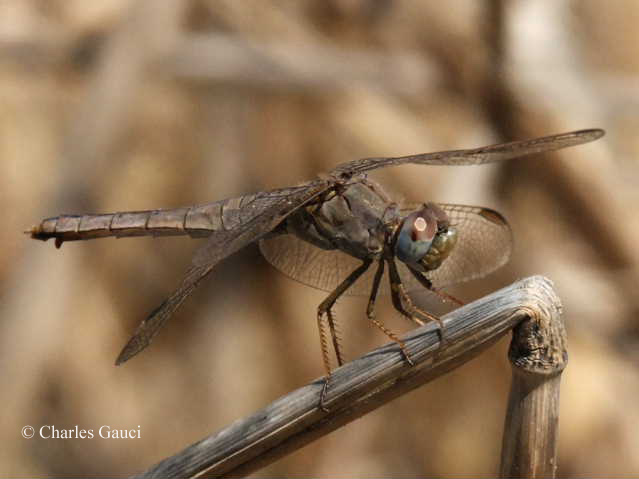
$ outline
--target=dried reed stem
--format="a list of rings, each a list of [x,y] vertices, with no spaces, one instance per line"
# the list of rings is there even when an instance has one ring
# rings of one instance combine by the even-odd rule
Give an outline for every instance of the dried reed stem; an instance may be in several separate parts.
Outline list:
[[[203,439],[152,467],[138,477],[191,477],[202,474],[210,477],[246,475],[300,448],[314,440],[463,364],[485,349],[519,323],[531,317],[544,317],[550,311],[558,311],[560,306],[549,280],[538,276],[522,280],[492,294],[458,309],[443,318],[446,331],[446,343],[443,349],[439,347],[440,338],[436,323],[431,323],[414,330],[403,338],[415,366],[408,366],[395,343],[381,347],[337,369],[333,375],[325,403],[330,412],[325,412],[318,408],[319,396],[324,382],[321,378],[279,399],[252,415],[236,421],[223,430]]]

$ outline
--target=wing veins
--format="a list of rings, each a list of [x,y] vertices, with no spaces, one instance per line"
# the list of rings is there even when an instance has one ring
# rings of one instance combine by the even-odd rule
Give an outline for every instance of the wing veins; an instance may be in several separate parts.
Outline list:
[[[317,181],[308,183],[305,188],[288,195],[283,195],[265,209],[248,220],[231,230],[224,230],[214,233],[203,246],[199,248],[194,256],[194,261],[185,274],[179,287],[159,306],[145,319],[140,324],[121,352],[116,360],[116,365],[122,364],[136,355],[148,346],[164,324],[184,301],[196,288],[199,284],[214,268],[218,262],[269,232],[294,211],[330,187],[330,183],[325,181]],[[249,208],[254,200],[245,205]],[[257,227],[252,227],[261,221],[263,222]],[[298,197],[300,201],[294,201]]]
[[[578,145],[596,140],[604,135],[604,131],[600,129],[588,129],[525,140],[496,144],[472,149],[452,150],[396,157],[367,158],[340,164],[331,172],[335,176],[351,176],[375,169],[406,164],[441,165],[476,165],[506,160],[529,155],[543,153]]]

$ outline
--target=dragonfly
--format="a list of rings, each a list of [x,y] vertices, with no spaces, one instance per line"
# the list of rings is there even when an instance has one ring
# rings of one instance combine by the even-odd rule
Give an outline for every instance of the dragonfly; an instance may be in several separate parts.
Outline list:
[[[407,293],[420,289],[430,290],[445,300],[460,302],[440,288],[484,276],[508,262],[512,246],[512,232],[506,220],[499,212],[483,207],[429,202],[403,206],[391,199],[367,174],[373,170],[407,164],[434,165],[476,165],[498,162],[528,155],[544,153],[593,141],[605,135],[602,129],[587,129],[526,140],[504,143],[471,149],[452,150],[397,157],[367,158],[340,164],[326,175],[302,184],[183,208],[79,215],[62,215],[45,219],[28,231],[32,238],[42,240],[54,239],[57,249],[65,242],[110,237],[186,235],[194,238],[207,237],[206,241],[197,251],[179,286],[139,326],[116,359],[117,366],[132,358],[148,346],[164,324],[220,261],[256,241],[266,260],[286,275],[307,285],[330,292],[318,307],[317,318],[322,356],[328,379],[332,373],[330,343],[339,367],[344,363],[333,307],[343,294],[368,294],[367,319],[398,345],[407,361],[412,364],[403,342],[375,316],[374,307],[378,293],[390,292],[393,306],[404,317],[420,325],[428,321],[442,321],[436,316],[416,306]]]

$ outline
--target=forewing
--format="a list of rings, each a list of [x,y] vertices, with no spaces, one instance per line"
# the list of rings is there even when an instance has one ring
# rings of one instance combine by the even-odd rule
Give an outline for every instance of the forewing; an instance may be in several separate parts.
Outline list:
[[[513,241],[511,229],[503,216],[494,210],[481,207],[450,204],[438,204],[448,214],[451,225],[458,231],[458,240],[449,257],[444,261],[440,267],[425,274],[437,288],[482,277],[499,268],[507,262],[511,254]],[[412,209],[401,210],[406,214],[416,209],[419,205],[415,205]]]
[[[116,360],[116,364],[121,364],[137,354],[149,345],[151,341],[165,322],[182,303],[195,289],[203,278],[210,272],[218,262],[271,231],[292,212],[328,188],[330,183],[321,179],[301,186],[274,190],[224,201],[231,209],[220,208],[221,220],[221,228],[211,234],[207,241],[195,254],[192,265],[188,270],[179,287],[155,310],[143,321]]]
[[[379,168],[401,165],[410,163],[428,165],[476,165],[506,160],[528,155],[542,153],[556,150],[593,141],[604,135],[604,131],[600,129],[589,129],[553,135],[528,140],[497,144],[473,149],[444,151],[398,157],[367,158],[353,161],[339,165],[331,172],[334,176],[339,177],[344,175],[351,176]]]

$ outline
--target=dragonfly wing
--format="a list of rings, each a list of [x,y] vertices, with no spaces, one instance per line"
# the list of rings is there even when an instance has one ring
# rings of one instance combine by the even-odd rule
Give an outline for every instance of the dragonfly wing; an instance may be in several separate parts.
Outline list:
[[[449,216],[451,226],[456,228],[458,235],[458,240],[450,255],[439,268],[425,274],[436,287],[442,287],[475,279],[485,276],[502,266],[509,260],[512,250],[513,241],[511,229],[504,217],[499,213],[491,209],[481,207],[451,204],[438,204]],[[423,206],[415,205],[411,208],[402,209],[402,214],[407,214]]]
[[[324,250],[291,234],[283,234],[260,240],[260,250],[268,262],[281,272],[292,279],[311,287],[324,291],[331,292],[352,272],[362,264],[362,260],[339,250]],[[370,268],[344,293],[348,295],[370,295],[376,268]],[[402,263],[398,262],[399,273],[408,291],[424,289]],[[380,295],[389,293],[388,271],[385,271],[379,290]]]
[[[187,271],[179,288],[172,293],[168,298],[145,319],[140,324],[135,332],[121,351],[116,360],[116,365],[119,365],[127,361],[147,347],[165,322],[182,303],[195,289],[199,283],[212,269],[201,266],[192,265]]]
[[[329,188],[331,183],[325,180],[317,180],[300,186],[280,189],[244,196],[236,209],[226,213],[223,221],[225,229],[209,237],[207,241],[196,253],[193,259],[194,265],[209,265],[214,264],[276,228],[288,215]]]
[[[398,157],[366,158],[345,163],[337,166],[331,173],[336,177],[345,176],[349,177],[375,169],[405,164],[442,165],[476,165],[506,160],[528,155],[542,153],[556,150],[593,141],[603,136],[605,131],[599,129],[587,129],[566,133],[558,134],[527,140],[504,143],[472,149],[444,151]]]
[[[221,228],[210,235],[207,241],[195,254],[192,265],[188,270],[179,287],[156,309],[141,323],[116,360],[116,364],[121,364],[137,354],[149,345],[151,341],[165,322],[182,303],[195,289],[206,275],[210,273],[218,262],[271,231],[292,212],[329,188],[331,183],[323,180],[317,180],[300,186],[269,191],[228,200],[229,208],[220,210],[223,214]]]

